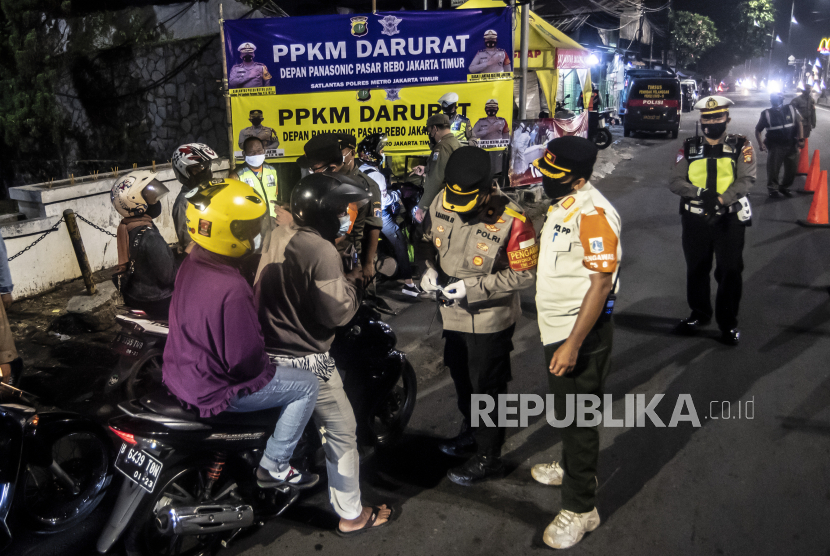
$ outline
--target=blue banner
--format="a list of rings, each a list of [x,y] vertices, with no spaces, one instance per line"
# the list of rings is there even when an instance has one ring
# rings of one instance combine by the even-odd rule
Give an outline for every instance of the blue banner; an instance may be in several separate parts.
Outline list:
[[[236,90],[233,95],[297,94],[348,89],[396,88],[447,83],[474,82],[512,78],[513,40],[511,8],[492,8],[476,10],[379,12],[361,15],[356,14],[224,21],[229,89],[258,89],[249,91]]]

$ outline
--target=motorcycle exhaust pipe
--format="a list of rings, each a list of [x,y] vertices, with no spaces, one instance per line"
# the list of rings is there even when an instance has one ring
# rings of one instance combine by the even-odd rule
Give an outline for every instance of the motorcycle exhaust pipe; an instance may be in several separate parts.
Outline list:
[[[164,535],[200,535],[248,527],[254,524],[254,512],[252,506],[248,505],[233,506],[229,505],[203,505],[199,506],[180,506],[176,507],[166,506],[157,512],[155,523],[158,530]]]

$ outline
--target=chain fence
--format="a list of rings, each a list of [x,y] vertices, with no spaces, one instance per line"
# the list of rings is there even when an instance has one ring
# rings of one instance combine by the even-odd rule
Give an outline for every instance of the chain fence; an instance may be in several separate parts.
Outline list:
[[[58,230],[61,224],[65,221],[65,217],[61,217],[54,225],[26,247],[14,255],[7,258],[9,262],[20,256],[31,249],[50,234]],[[116,238],[117,234],[111,232],[95,224],[77,213],[75,213],[76,218],[84,222],[95,229],[111,237]]]

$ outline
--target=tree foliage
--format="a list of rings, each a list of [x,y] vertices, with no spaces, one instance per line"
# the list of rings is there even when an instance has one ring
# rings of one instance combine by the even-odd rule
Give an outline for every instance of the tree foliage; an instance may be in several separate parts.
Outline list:
[[[675,52],[678,66],[688,68],[695,65],[703,54],[719,43],[716,26],[710,18],[699,14],[685,11],[672,11],[670,15],[670,22],[672,47]]]
[[[771,0],[746,0],[737,6],[736,24],[729,34],[729,42],[742,60],[750,59],[764,55],[769,47],[774,23],[774,10]]]

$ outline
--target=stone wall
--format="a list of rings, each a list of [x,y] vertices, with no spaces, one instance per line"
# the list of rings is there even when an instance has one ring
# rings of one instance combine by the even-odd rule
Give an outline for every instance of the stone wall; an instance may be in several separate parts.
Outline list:
[[[108,171],[111,166],[120,165],[122,170],[136,162],[139,166],[167,162],[178,145],[188,142],[204,142],[221,154],[228,153],[225,101],[221,91],[222,65],[220,40],[218,35],[166,42],[151,46],[118,48],[98,53],[67,68],[58,85],[60,103],[68,119],[69,127],[64,155],[73,174],[83,175],[96,171]]]

